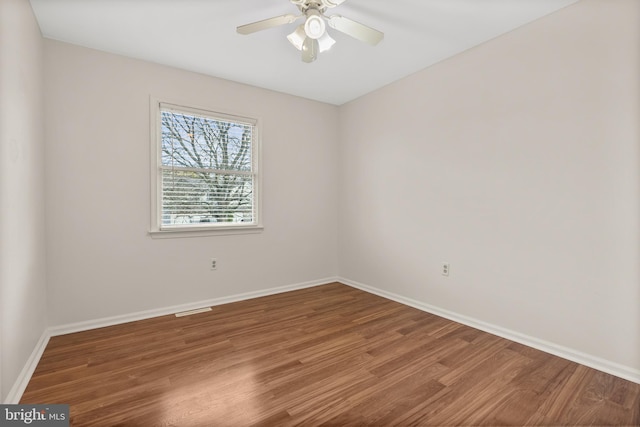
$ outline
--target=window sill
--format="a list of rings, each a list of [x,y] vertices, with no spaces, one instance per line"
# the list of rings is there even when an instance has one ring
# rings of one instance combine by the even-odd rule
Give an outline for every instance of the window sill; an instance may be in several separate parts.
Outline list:
[[[154,239],[179,238],[204,237],[214,236],[233,235],[256,234],[263,232],[264,227],[260,225],[256,226],[240,227],[199,228],[197,229],[180,229],[158,230],[151,230],[147,233]]]

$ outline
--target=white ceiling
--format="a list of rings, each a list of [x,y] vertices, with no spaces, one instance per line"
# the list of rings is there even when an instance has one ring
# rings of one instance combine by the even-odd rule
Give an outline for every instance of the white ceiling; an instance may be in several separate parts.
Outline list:
[[[44,37],[193,71],[337,105],[342,104],[571,4],[578,0],[349,0],[326,14],[339,14],[383,31],[386,37],[378,46],[373,47],[330,29],[330,33],[337,43],[330,51],[321,54],[313,64],[301,62],[300,53],[285,38],[299,23],[292,24],[245,36],[236,33],[235,26],[289,13],[299,14],[297,8],[287,0],[30,0]]]

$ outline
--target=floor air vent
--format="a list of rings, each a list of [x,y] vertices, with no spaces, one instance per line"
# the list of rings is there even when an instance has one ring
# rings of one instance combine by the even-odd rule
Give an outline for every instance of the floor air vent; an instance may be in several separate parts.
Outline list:
[[[201,308],[182,312],[176,313],[175,314],[176,317],[182,317],[205,312],[211,311],[211,307],[204,307],[206,308]]]

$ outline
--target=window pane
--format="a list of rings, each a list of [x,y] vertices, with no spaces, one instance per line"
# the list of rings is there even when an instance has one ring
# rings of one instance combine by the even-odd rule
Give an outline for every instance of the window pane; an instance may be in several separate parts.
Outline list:
[[[253,127],[249,124],[232,122],[172,111],[161,111],[162,148],[162,165],[168,166],[205,169],[245,171],[251,171],[252,166],[251,149]]]
[[[170,229],[254,225],[258,222],[256,208],[257,175],[254,169],[255,133],[256,120],[205,111],[165,104],[160,106],[160,152],[158,170],[160,177],[158,229]]]
[[[185,171],[177,169],[162,171],[162,211],[161,220],[163,226],[196,225],[194,224],[206,225],[230,223],[253,223],[253,177],[249,175],[223,174]]]

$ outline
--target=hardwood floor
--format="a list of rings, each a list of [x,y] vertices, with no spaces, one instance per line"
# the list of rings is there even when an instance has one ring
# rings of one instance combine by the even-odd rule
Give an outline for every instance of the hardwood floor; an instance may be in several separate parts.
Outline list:
[[[522,426],[527,425],[640,426],[640,385],[635,384],[457,323],[336,283],[217,307],[210,312],[179,318],[168,316],[52,338],[24,394],[21,403],[69,403],[72,426],[174,426],[317,425]]]

